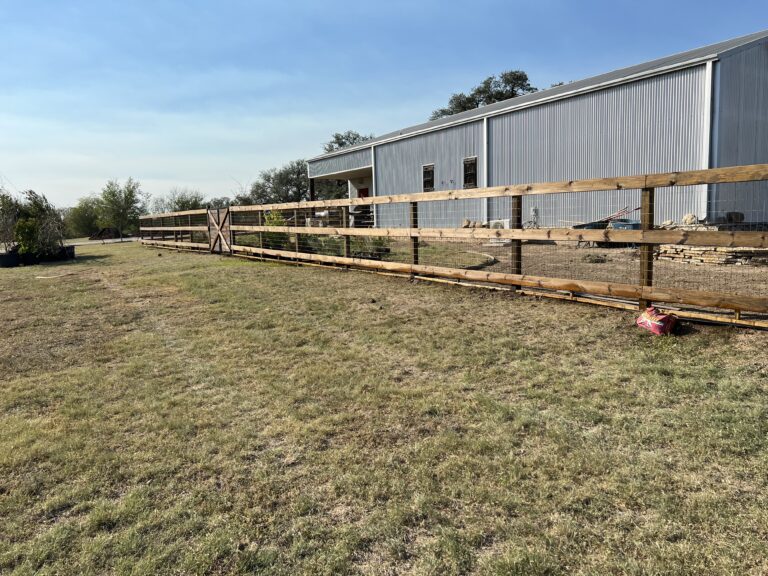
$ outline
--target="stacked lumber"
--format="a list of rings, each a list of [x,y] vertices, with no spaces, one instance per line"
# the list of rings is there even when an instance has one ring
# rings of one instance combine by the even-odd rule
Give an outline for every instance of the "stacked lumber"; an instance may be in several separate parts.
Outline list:
[[[744,265],[761,266],[768,265],[768,249],[755,248],[757,249],[730,247],[694,246],[665,244],[659,245],[656,258],[660,260],[676,261],[681,263],[699,265],[703,264],[722,265]]]

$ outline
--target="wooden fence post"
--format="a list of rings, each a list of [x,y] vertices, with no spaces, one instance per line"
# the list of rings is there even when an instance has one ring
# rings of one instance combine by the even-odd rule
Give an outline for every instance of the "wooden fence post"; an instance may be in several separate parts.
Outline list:
[[[511,202],[510,229],[522,229],[522,196],[512,196]],[[512,240],[511,249],[511,273],[519,275],[522,274],[522,240]]]
[[[227,234],[228,247],[229,249],[228,251],[231,255],[233,252],[232,247],[234,243],[235,237],[235,231],[232,230],[232,220],[233,216],[230,211],[229,206],[223,209],[225,213],[225,227]]]
[[[295,250],[297,253],[300,252],[299,241],[300,236],[297,232],[295,235]],[[298,227],[298,210],[294,209],[293,213],[294,215],[294,227]]]
[[[655,188],[643,188],[641,192],[641,231],[647,231],[652,230],[654,226]],[[654,244],[641,244],[640,249],[640,285],[644,287],[653,285],[653,268]],[[641,298],[639,301],[639,309],[644,310],[652,303],[648,300]]]
[[[211,233],[211,214],[210,210],[206,210],[206,221],[208,230],[207,234],[208,236],[209,252],[213,252],[212,247],[213,243]]]
[[[411,256],[412,264],[417,265],[419,264],[419,236],[411,236]],[[410,202],[410,228],[419,228],[418,217],[418,202]]]
[[[351,238],[348,234],[344,236],[343,256],[346,258],[350,258],[351,248]],[[349,206],[342,206],[342,228],[349,228]]]

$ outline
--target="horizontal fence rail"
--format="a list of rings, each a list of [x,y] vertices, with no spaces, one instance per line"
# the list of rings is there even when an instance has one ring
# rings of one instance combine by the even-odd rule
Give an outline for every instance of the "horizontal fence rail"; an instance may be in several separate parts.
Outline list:
[[[581,230],[552,228],[528,229],[396,228],[355,229],[349,228],[267,226],[232,225],[231,230],[239,232],[270,232],[318,235],[388,237],[494,239],[535,240],[648,244],[663,244],[736,247],[768,248],[768,232],[720,232],[671,230]],[[143,230],[171,230],[172,228],[150,228]]]
[[[193,210],[142,216],[140,230],[143,243],[165,247],[341,266],[471,282],[506,285],[522,291],[582,301],[589,296],[634,302],[641,307],[654,303],[705,309],[686,312],[691,317],[718,319],[717,310],[732,310],[728,322],[768,328],[768,317],[744,317],[742,313],[768,314],[768,268],[751,268],[739,277],[722,267],[689,285],[691,265],[666,262],[671,259],[691,260],[690,254],[706,266],[709,261],[768,261],[759,250],[768,250],[768,222],[759,226],[735,225],[730,230],[709,226],[662,228],[654,226],[657,187],[667,194],[678,194],[681,187],[768,181],[768,164],[563,182],[527,184],[373,197],[240,206],[216,210]],[[639,229],[559,227],[523,227],[522,200],[523,196],[620,191],[639,190],[639,208],[625,213],[639,212]],[[508,228],[490,228],[490,222],[470,223],[463,227],[426,227],[420,212],[436,201],[456,201],[455,215],[462,215],[461,201],[503,198],[509,203]],[[596,280],[569,278],[574,268],[587,269],[573,255],[557,260],[548,246],[621,248],[624,278]],[[390,205],[400,205],[401,226],[376,227],[376,211]],[[666,287],[654,279],[670,273],[676,285]],[[547,268],[547,274],[526,273],[535,264]],[[767,188],[753,191],[764,204]],[[726,280],[739,290],[721,289]],[[742,277],[750,281],[741,286]],[[676,271],[687,268],[685,275]]]

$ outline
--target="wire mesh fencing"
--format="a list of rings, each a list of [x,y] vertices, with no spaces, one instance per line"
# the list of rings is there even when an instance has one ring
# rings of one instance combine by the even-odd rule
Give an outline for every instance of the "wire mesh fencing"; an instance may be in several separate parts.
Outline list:
[[[142,239],[200,246],[222,233],[221,223],[227,221],[228,241],[218,247],[232,253],[378,268],[422,275],[504,283],[571,294],[584,293],[639,301],[641,305],[654,301],[708,309],[730,309],[736,312],[768,314],[768,165],[681,173],[627,177],[623,179],[515,186],[496,188],[258,206],[238,206],[213,215],[206,211],[150,216],[142,220]]]

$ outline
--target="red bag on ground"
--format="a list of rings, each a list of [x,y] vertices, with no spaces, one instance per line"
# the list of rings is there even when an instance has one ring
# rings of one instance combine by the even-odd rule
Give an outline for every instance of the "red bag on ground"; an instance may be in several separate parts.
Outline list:
[[[643,328],[657,335],[666,335],[671,332],[677,319],[674,315],[661,313],[651,306],[649,307],[637,318],[636,323],[639,327]]]

